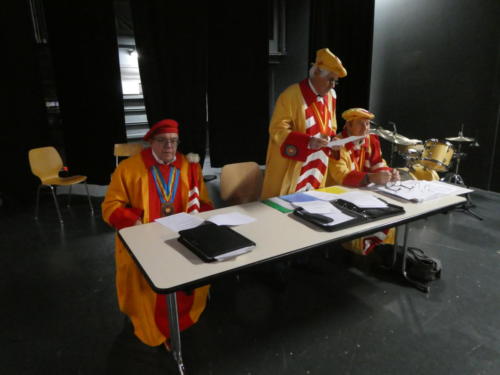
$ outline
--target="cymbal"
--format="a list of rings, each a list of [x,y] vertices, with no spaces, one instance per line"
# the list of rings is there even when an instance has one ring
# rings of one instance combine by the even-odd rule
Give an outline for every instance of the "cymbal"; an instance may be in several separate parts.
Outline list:
[[[370,132],[377,135],[382,138],[392,143],[399,145],[413,145],[419,143],[421,143],[421,141],[416,139],[410,139],[401,135],[385,129],[378,127],[376,128],[371,130]]]
[[[452,142],[472,142],[476,139],[473,138],[461,136],[456,136],[458,137],[449,137],[445,139]]]

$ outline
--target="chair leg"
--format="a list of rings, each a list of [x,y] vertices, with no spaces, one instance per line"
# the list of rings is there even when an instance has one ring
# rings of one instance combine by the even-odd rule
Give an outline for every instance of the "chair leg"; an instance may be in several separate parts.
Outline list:
[[[51,185],[49,185],[53,197],[57,212],[60,223],[63,224],[63,221],[59,207],[59,205],[56,196],[54,187]]]
[[[69,191],[68,200],[67,207],[69,207],[71,202],[72,189],[72,185],[69,185]]]
[[[43,185],[39,185],[37,189],[36,198],[35,216],[35,220],[38,220],[39,202],[39,198],[40,190],[42,186]]]
[[[84,182],[86,190],[88,200],[90,208],[91,214],[93,217],[94,215],[94,211],[91,201],[89,193],[88,186],[86,182]]]

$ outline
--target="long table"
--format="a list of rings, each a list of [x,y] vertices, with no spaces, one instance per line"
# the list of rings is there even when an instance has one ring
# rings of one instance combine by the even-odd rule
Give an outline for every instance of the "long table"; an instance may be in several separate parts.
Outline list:
[[[169,322],[171,337],[172,352],[182,375],[186,372],[182,358],[181,343],[177,311],[176,291],[205,284],[216,278],[264,263],[270,262],[314,249],[322,244],[345,241],[392,227],[403,227],[403,263],[401,272],[411,282],[406,274],[405,263],[409,223],[439,213],[444,212],[465,203],[466,199],[460,196],[449,196],[420,203],[403,202],[378,195],[387,201],[404,207],[404,214],[362,224],[332,232],[327,232],[306,224],[289,214],[285,214],[258,201],[250,203],[222,208],[198,214],[203,219],[214,215],[231,212],[238,212],[256,218],[254,222],[233,228],[256,243],[256,247],[250,252],[223,262],[205,263],[177,241],[178,234],[156,222],[122,229],[118,232],[120,237],[153,289],[157,293],[166,295],[169,312]]]

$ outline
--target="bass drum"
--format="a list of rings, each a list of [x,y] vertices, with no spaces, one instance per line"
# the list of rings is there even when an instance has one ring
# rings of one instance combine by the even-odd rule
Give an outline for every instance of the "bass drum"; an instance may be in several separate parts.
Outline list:
[[[401,181],[410,180],[420,180],[435,181],[439,180],[439,176],[437,172],[424,166],[420,164],[414,164],[409,168],[397,168],[400,175]]]

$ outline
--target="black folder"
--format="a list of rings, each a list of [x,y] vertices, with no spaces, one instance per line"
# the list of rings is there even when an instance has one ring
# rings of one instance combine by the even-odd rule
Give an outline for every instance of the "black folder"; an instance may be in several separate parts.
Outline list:
[[[177,239],[201,259],[206,262],[211,262],[224,260],[247,252],[253,249],[256,243],[227,226],[220,226],[210,222],[206,222],[196,227],[179,231],[180,237]]]
[[[379,208],[361,208],[350,202],[340,199],[329,202],[334,206],[348,216],[352,217],[352,220],[336,224],[329,218],[320,214],[311,214],[301,207],[294,210],[293,214],[301,219],[320,227],[328,231],[334,231],[373,221],[405,213],[405,211],[403,207],[389,203],[384,200],[379,198],[382,201],[387,204],[387,207]]]

